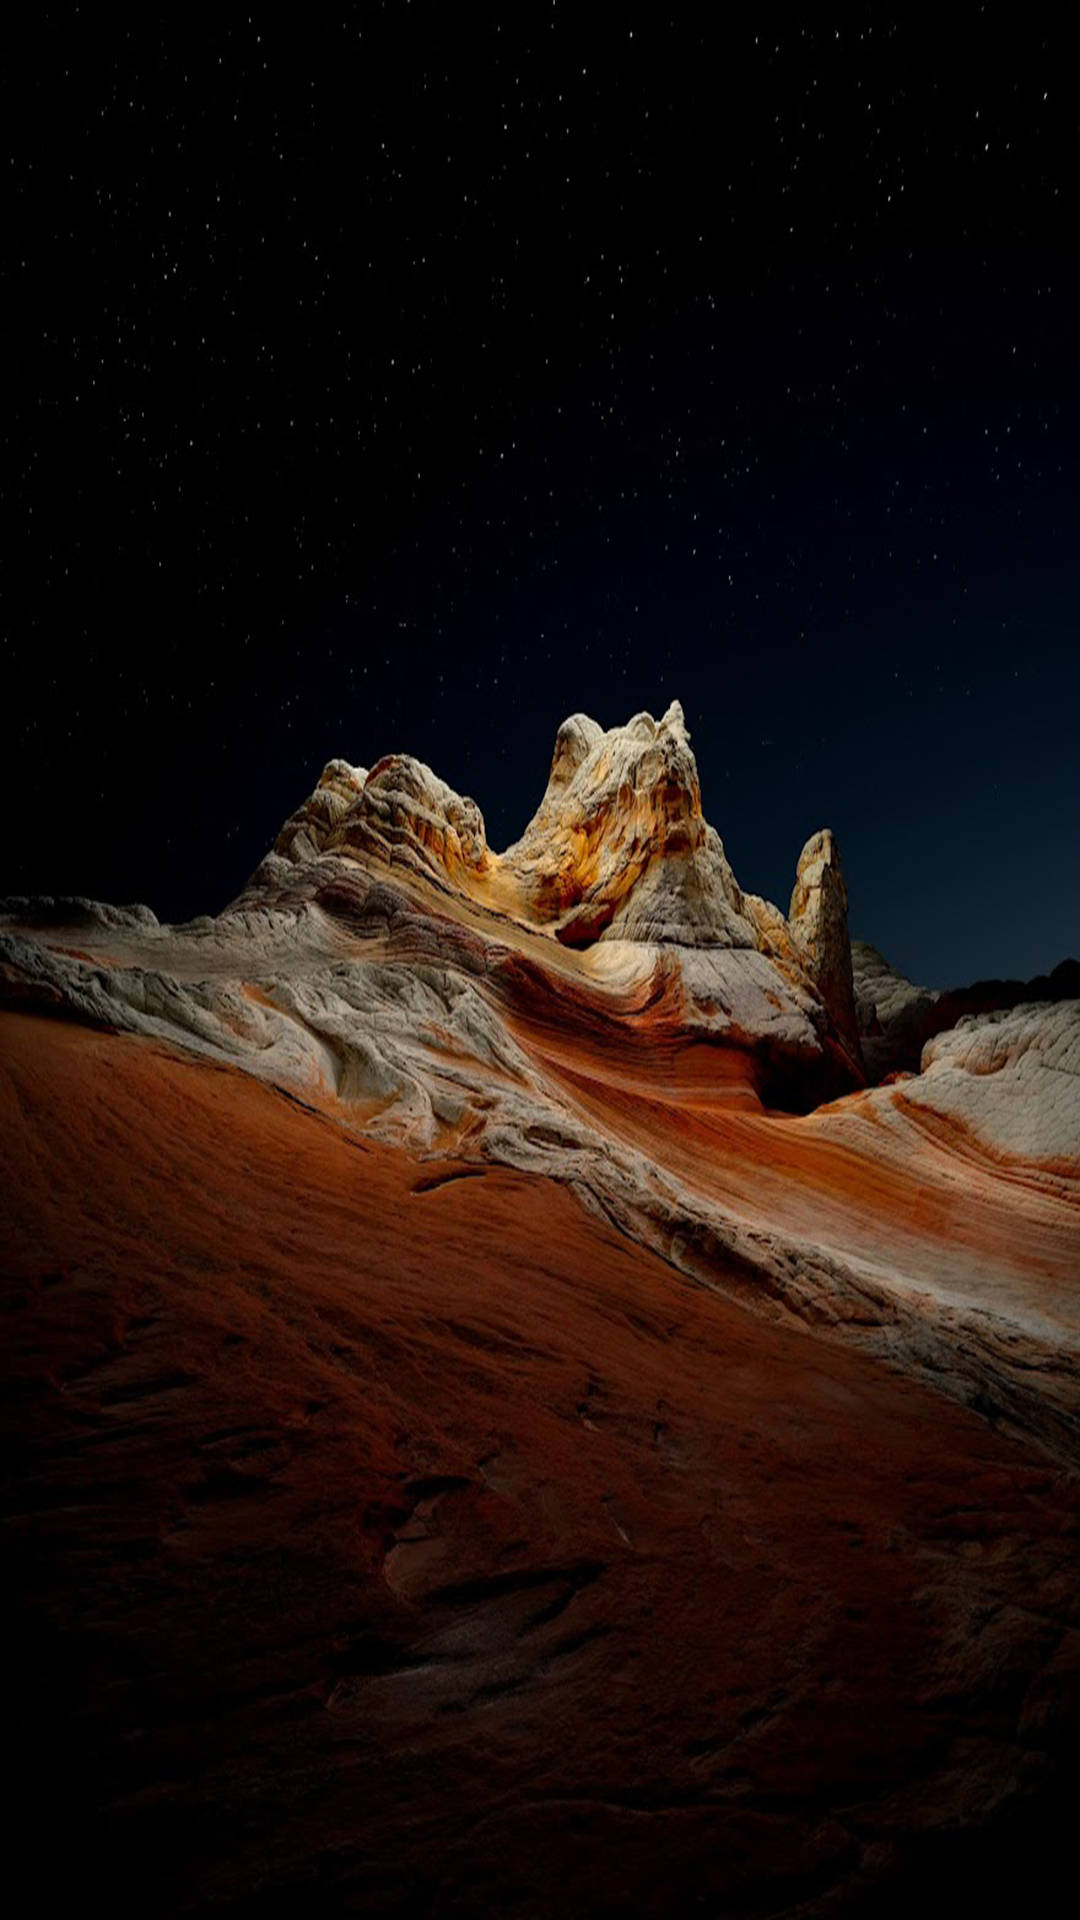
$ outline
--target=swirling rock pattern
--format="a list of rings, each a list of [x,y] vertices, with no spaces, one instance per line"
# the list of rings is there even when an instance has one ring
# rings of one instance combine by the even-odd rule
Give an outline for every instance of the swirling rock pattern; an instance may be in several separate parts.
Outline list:
[[[730,1912],[901,1911],[925,1849],[986,1899],[1045,1838],[1080,1727],[1076,1476],[1080,1443],[1080,1000],[1033,1000],[923,1035],[943,1004],[847,943],[847,892],[827,829],[803,849],[790,914],[739,888],[703,808],[683,713],[608,730],[577,714],[559,729],[545,797],[518,843],[495,854],[478,809],[407,754],[362,769],[333,760],[230,909],[180,926],[86,901],[7,901],[0,919],[0,1096],[7,1170],[5,1362],[12,1379],[3,1516],[21,1542],[27,1684],[18,1724],[55,1726],[73,1694],[83,1703],[65,1747],[78,1871],[98,1848],[143,1891],[163,1843],[184,1877],[179,1910],[252,1911],[253,1889],[372,1911],[670,1911],[673,1886]],[[859,1050],[901,1029],[922,1070],[866,1087]],[[24,1768],[30,1803],[57,1779],[52,1735]],[[527,1864],[539,1843],[558,1869],[548,1907]]]

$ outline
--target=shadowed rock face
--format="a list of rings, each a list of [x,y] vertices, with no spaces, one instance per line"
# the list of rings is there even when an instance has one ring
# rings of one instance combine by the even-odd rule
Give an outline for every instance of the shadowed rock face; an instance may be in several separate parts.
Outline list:
[[[859,1044],[854,999],[851,946],[848,925],[848,899],[834,834],[827,828],[812,836],[800,855],[789,915],[790,937],[842,1034],[857,1054]]]
[[[4,1520],[17,1557],[8,1595],[26,1802],[48,1802],[70,1845],[46,1870],[139,1910],[258,1912],[627,1913],[906,1914],[929,1883],[997,1913],[1024,1893],[1008,1863],[1049,1857],[1080,1729],[1080,1289],[1080,1000],[1031,1000],[922,1039],[920,1073],[865,1089],[854,1039],[856,1013],[868,1044],[942,1006],[857,949],[854,1000],[844,884],[828,830],[803,850],[790,915],[738,887],[703,809],[682,712],[606,731],[579,715],[560,728],[545,797],[519,842],[494,854],[477,808],[404,754],[364,770],[333,760],[232,908],[182,927],[85,901],[7,902],[0,939],[0,1107],[5,1169]]]
[[[933,1009],[939,993],[915,985],[896,971],[876,948],[863,941],[852,942],[853,986],[862,1053],[872,1077],[877,1079],[895,1071],[918,1071],[922,1048],[932,1030]]]
[[[877,950],[861,940],[852,943],[856,1015],[863,1057],[872,1080],[894,1072],[919,1072],[925,1043],[964,1020],[1029,1005],[1080,1000],[1080,961],[1064,960],[1048,974],[1029,980],[983,980],[968,986],[936,991],[916,986],[899,974]]]

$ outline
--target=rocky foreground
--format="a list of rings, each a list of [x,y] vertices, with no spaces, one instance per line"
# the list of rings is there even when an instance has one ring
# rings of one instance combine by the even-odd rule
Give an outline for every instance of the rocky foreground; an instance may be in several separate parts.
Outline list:
[[[1080,1708],[1080,1006],[1072,975],[964,1004],[911,986],[848,936],[846,891],[832,834],[815,834],[798,859],[788,913],[741,890],[702,808],[695,762],[678,705],[606,733],[582,715],[560,728],[547,793],[520,842],[496,855],[477,809],[406,755],[363,770],[333,761],[231,909],[181,927],[93,902],[8,901],[0,937],[1,1063],[7,1193],[5,1519],[21,1768],[28,1804],[48,1795],[71,1839],[45,1876],[164,1910],[408,1912],[895,1913],[953,1880],[986,1911],[1009,1911],[1066,1836]]]

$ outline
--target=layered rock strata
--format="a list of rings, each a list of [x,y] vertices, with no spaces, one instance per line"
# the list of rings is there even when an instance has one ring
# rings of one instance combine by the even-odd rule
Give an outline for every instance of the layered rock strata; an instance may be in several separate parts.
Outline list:
[[[72,1894],[99,1882],[140,1912],[165,1856],[175,1911],[284,1912],[314,1900],[335,1911],[665,1912],[701,1899],[727,1913],[908,1912],[928,1861],[989,1912],[1057,1831],[1080,1721],[1076,1476],[1080,1443],[1080,999],[1033,999],[920,1036],[944,1005],[846,941],[846,889],[827,829],[803,849],[789,914],[740,888],[703,810],[696,768],[678,705],[607,732],[580,714],[560,728],[545,798],[517,844],[493,853],[478,809],[404,754],[363,769],[333,760],[231,908],[180,927],[83,900],[7,901],[0,924],[0,1098],[6,1167],[3,1522],[16,1549],[16,1713],[28,1813],[48,1798],[70,1843]],[[866,1088],[862,1045],[917,1046],[919,1072]]]
[[[1080,1132],[1076,1002],[964,1026],[929,1045],[918,1081],[870,1091],[792,1122],[775,1110],[804,1111],[861,1085],[845,885],[831,832],[815,834],[800,856],[790,915],[740,889],[707,821],[681,708],[675,703],[658,723],[646,714],[607,732],[578,714],[560,728],[545,797],[521,839],[499,856],[488,848],[480,811],[408,756],[389,756],[365,772],[333,761],[235,904],[221,915],[169,929],[140,914],[81,908],[70,930],[23,902],[12,906],[0,950],[0,986],[10,1002],[177,1044],[333,1106],[345,1124],[409,1147],[568,1182],[589,1206],[699,1280],[714,1266],[753,1273],[758,1298],[865,1340],[868,1327],[961,1396],[978,1391],[1066,1447],[1075,1421],[1067,1278],[1075,1263]],[[889,1025],[935,1004],[879,965],[873,980]],[[1030,1390],[1029,1342],[1054,1350],[1037,1407]],[[971,1338],[958,1347],[923,1306],[971,1318]],[[954,1190],[959,1165],[968,1195],[958,1210]],[[1005,1325],[1021,1330],[1011,1365]]]

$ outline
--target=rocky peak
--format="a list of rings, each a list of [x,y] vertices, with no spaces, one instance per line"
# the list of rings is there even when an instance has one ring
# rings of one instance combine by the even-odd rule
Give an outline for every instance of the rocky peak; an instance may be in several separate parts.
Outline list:
[[[563,788],[568,785],[593,748],[603,737],[603,731],[595,721],[585,714],[579,713],[568,717],[558,728],[548,784],[548,790]]]
[[[859,1047],[854,998],[847,892],[835,836],[828,827],[812,835],[800,854],[789,913],[790,938],[806,969],[828,1007],[841,1034],[857,1054]]]
[[[676,700],[658,722],[647,711],[606,732],[586,716],[576,715],[559,729],[547,790],[523,837],[501,857],[504,868],[515,876],[532,918],[548,926],[564,944],[583,945],[604,937],[692,945],[753,946],[753,932],[741,909],[741,897],[718,837],[703,818],[698,774],[681,705]]]
[[[316,856],[324,850],[333,831],[362,794],[367,777],[366,769],[353,766],[343,759],[337,758],[327,763],[313,792],[284,824],[273,847],[276,854],[295,863]]]
[[[470,887],[492,864],[481,811],[471,798],[459,795],[419,760],[407,754],[390,754],[374,765],[356,802],[342,818],[328,843],[328,850],[408,868],[423,876]]]
[[[252,887],[289,881],[298,864],[337,859],[400,872],[456,893],[566,947],[585,948],[603,940],[679,949],[749,950],[765,956],[797,991],[811,990],[823,1004],[852,1059],[859,1060],[847,924],[847,897],[834,837],[828,828],[813,836],[801,853],[789,918],[769,902],[743,894],[728,862],[720,836],[704,817],[699,775],[682,706],[674,700],[658,720],[645,710],[607,731],[585,713],[573,713],[558,729],[546,788],[536,812],[518,841],[499,854],[488,847],[481,810],[411,755],[393,753],[376,762],[368,774],[340,760],[330,761],[313,793],[284,826]]]

